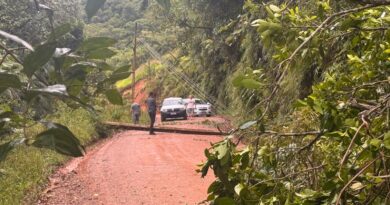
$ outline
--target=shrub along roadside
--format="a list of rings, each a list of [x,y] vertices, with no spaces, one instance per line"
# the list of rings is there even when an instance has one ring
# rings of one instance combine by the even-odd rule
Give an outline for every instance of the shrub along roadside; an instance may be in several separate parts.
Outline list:
[[[42,189],[48,181],[48,176],[54,172],[58,166],[69,160],[69,157],[64,156],[48,149],[41,149],[25,146],[21,146],[11,152],[5,161],[0,163],[0,204],[19,204],[23,203],[30,204],[36,201],[37,198]],[[89,112],[83,109],[79,109],[73,110],[60,103],[59,108],[59,114],[48,117],[54,122],[60,123],[68,127],[80,140],[83,145],[91,144],[98,136],[96,128],[97,122]],[[27,131],[32,135],[39,132],[43,128],[36,126]]]

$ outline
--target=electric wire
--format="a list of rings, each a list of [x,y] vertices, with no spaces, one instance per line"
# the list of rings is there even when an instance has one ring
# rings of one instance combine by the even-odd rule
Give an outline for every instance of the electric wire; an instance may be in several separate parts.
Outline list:
[[[140,38],[139,40],[149,53],[153,58],[159,60],[162,64],[166,64],[167,66],[167,70],[173,74],[173,77],[177,80],[182,81],[197,95],[202,99],[206,100],[210,102],[214,105],[214,107],[218,113],[225,113],[227,109],[225,105],[221,103],[215,98],[213,96],[209,95],[202,89],[200,87],[198,84],[191,80],[191,78],[179,71],[177,71],[176,67],[171,61],[163,59],[161,55],[144,40],[144,39]]]

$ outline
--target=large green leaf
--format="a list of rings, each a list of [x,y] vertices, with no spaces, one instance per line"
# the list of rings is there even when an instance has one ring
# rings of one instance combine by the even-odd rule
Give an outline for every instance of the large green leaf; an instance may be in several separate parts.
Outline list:
[[[41,88],[33,89],[26,91],[24,98],[29,102],[30,102],[37,97],[41,95],[46,96],[51,96],[67,98],[68,96],[67,89],[65,85],[61,84],[57,84],[55,85],[49,86]]]
[[[281,9],[277,6],[272,4],[268,7],[274,12],[277,13],[281,11]]]
[[[78,80],[85,81],[87,74],[87,73],[89,70],[87,66],[85,66],[78,64],[79,65],[74,65],[74,67],[72,67],[66,71],[64,75],[65,81],[73,80],[77,79]]]
[[[207,161],[202,167],[200,173],[201,171],[201,177],[203,178],[207,175],[210,165],[211,167],[211,163],[208,159]]]
[[[56,28],[55,29],[53,33],[51,33],[49,39],[52,40],[57,39],[63,36],[68,33],[72,30],[72,25],[68,23],[61,25]]]
[[[234,188],[235,192],[239,197],[241,192],[245,187],[245,185],[241,183],[237,184]]]
[[[73,96],[78,96],[81,92],[82,88],[84,87],[85,81],[83,81],[76,79],[72,79],[66,82],[66,84],[68,89],[68,93]]]
[[[245,79],[245,76],[241,74],[237,76],[232,80],[232,84],[236,87],[240,87],[241,86],[241,82]]]
[[[87,75],[87,72],[88,68],[83,66],[84,65],[74,65],[76,66],[71,69],[67,70],[67,71],[65,74],[65,83],[67,87],[67,90],[69,94],[74,96],[78,96],[82,89],[85,83]]]
[[[103,7],[106,1],[107,0],[88,0],[86,6],[85,10],[87,14],[88,19],[90,19],[96,14],[99,9]]]
[[[121,94],[115,89],[110,89],[105,92],[105,94],[107,98],[112,104],[119,105],[123,105],[123,100]]]
[[[51,128],[37,135],[36,139],[32,145],[39,148],[46,148],[54,150],[59,153],[66,155],[75,157],[79,157],[84,155],[85,151],[80,142],[68,128],[62,125],[58,124],[53,124]]]
[[[24,68],[23,71],[28,77],[30,77],[39,69],[46,64],[50,60],[54,53],[56,49],[56,44],[54,43],[47,43],[39,46],[25,58],[23,65]]]
[[[87,39],[81,44],[80,49],[83,51],[90,51],[101,48],[106,48],[114,45],[117,41],[114,39],[106,37],[93,37]]]
[[[94,108],[91,106],[87,104],[78,98],[74,96],[68,94],[68,90],[66,86],[62,84],[58,84],[54,85],[42,88],[29,90],[24,94],[27,94],[23,97],[28,101],[30,102],[34,99],[39,96],[51,96],[56,97],[66,102],[68,100],[74,101],[88,110],[92,112],[94,112]]]
[[[122,67],[114,71],[112,75],[107,79],[107,81],[112,82],[116,82],[120,80],[122,80],[128,78],[131,74],[132,72],[130,70],[131,66],[129,65],[125,65],[127,66],[122,66]]]
[[[23,85],[22,84],[19,79],[18,76],[10,74],[4,73],[0,73],[0,93],[1,93],[8,88],[19,88]]]
[[[113,70],[113,69],[108,63],[104,62],[98,62],[97,64],[97,68],[100,70],[106,71],[107,70]]]
[[[217,158],[219,159],[222,166],[226,164],[228,161],[230,157],[229,150],[229,146],[227,142],[224,142],[220,144],[213,149],[219,154],[217,154]]]
[[[260,89],[262,85],[261,83],[253,79],[245,79],[241,81],[241,85],[245,88],[250,89]]]
[[[17,146],[18,146],[24,143],[26,139],[25,138],[21,138],[19,139],[13,140],[0,145],[0,161],[6,160],[5,159],[11,150]]]
[[[223,186],[222,182],[221,182],[217,180],[213,182],[208,188],[207,193],[209,194],[213,193],[217,191]]]
[[[87,72],[91,71],[92,69],[90,68],[95,68],[98,66],[94,63],[90,62],[80,62],[73,64],[68,68],[71,69],[81,69],[86,71]]]
[[[247,129],[251,127],[257,123],[257,121],[250,121],[248,122],[247,122],[240,126],[240,129],[243,130]]]
[[[22,45],[32,51],[34,50],[32,46],[28,43],[22,39],[17,36],[10,34],[1,30],[0,31],[0,36],[2,36],[13,41]]]
[[[86,57],[90,59],[106,59],[111,57],[117,54],[115,52],[108,48],[98,48],[100,49],[93,50],[89,52],[88,53]]]
[[[30,91],[35,92],[43,94],[49,94],[53,95],[66,96],[68,95],[67,92],[66,86],[62,84],[55,84],[57,85],[53,85],[42,88],[34,89]]]
[[[249,89],[260,89],[262,85],[261,83],[253,79],[245,77],[244,75],[240,74],[233,79],[232,84],[236,87],[241,87]]]

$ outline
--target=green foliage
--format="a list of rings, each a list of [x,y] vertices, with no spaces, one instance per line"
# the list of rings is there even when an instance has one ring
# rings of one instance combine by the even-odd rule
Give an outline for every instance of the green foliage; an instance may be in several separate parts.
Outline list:
[[[92,98],[101,95],[106,95],[109,101],[115,104],[122,104],[123,100],[113,84],[120,80],[119,87],[128,86],[133,53],[131,48],[135,22],[139,23],[140,27],[138,35],[153,48],[164,55],[161,59],[174,65],[177,76],[167,64],[156,65],[154,72],[156,81],[147,89],[155,89],[163,96],[185,96],[193,92],[177,75],[187,75],[201,91],[218,100],[212,103],[224,104],[231,109],[222,109],[235,115],[236,123],[244,121],[232,136],[206,150],[207,161],[199,170],[204,176],[212,170],[218,178],[210,185],[208,201],[214,204],[388,204],[388,174],[390,144],[389,125],[389,63],[390,58],[389,1],[326,1],[322,0],[296,1],[212,0],[192,1],[145,1],[141,0],[127,1],[120,0],[90,1],[86,3],[87,15],[91,23],[86,26],[87,39],[82,41],[77,29],[62,19],[58,21],[61,26],[52,27],[45,23],[38,24],[40,29],[29,25],[27,29],[15,29],[29,20],[36,22],[43,12],[34,17],[32,8],[22,10],[5,2],[0,3],[1,29],[5,31],[0,34],[5,39],[3,49],[18,45],[28,48],[31,41],[36,51],[23,53],[14,51],[16,58],[9,55],[1,65],[0,84],[1,99],[0,131],[7,136],[16,128],[25,131],[29,124],[42,121],[54,107],[51,102],[63,101],[70,107],[84,107],[91,110]],[[7,139],[0,145],[0,158],[12,157],[13,152],[10,147],[34,144],[35,135],[48,132],[42,126],[34,135]],[[102,119],[131,122],[129,106],[106,105],[104,100],[101,104]],[[139,66],[151,58],[148,49],[141,45],[137,50]],[[243,136],[249,147],[239,150],[232,141],[233,135]],[[70,48],[70,53],[64,52],[58,56],[55,48]],[[15,22],[14,14],[19,12],[21,18]],[[136,80],[145,77],[142,69]],[[66,143],[74,134],[67,133]],[[15,36],[24,36],[24,41]],[[99,15],[92,17],[100,9]],[[174,51],[170,56],[166,51]]]
[[[106,48],[114,45],[118,42],[116,40],[111,38],[105,37],[92,37],[88,39],[87,39],[80,45],[80,49],[84,51],[92,51],[97,49]]]
[[[313,1],[304,4],[298,3],[287,5],[280,3],[262,5],[252,1],[246,1],[240,20],[251,22],[250,27],[256,28],[266,60],[258,69],[238,71],[232,82],[237,89],[255,89],[259,86],[244,86],[243,81],[251,79],[264,85],[247,100],[263,96],[264,100],[257,100],[255,107],[250,106],[250,111],[256,111],[256,120],[243,124],[236,135],[245,136],[250,145],[242,151],[236,151],[229,138],[212,146],[211,151],[205,152],[208,160],[201,169],[204,176],[211,167],[217,177],[216,181],[210,185],[208,200],[216,204],[220,197],[232,199],[238,204],[386,204],[388,191],[387,168],[389,161],[386,157],[389,131],[389,95],[390,91],[388,61],[389,21],[387,21],[390,2],[354,4],[350,2],[320,1]],[[248,36],[254,34],[242,33],[243,24],[230,35]],[[242,166],[243,152],[248,155],[244,161],[250,161]],[[288,105],[300,98],[294,109]],[[248,63],[247,58],[245,51],[241,61]],[[229,28],[225,27],[222,32],[229,32]],[[235,40],[228,38],[230,45]],[[231,158],[225,158],[227,152]],[[243,49],[250,49],[248,45]]]
[[[136,74],[135,78],[136,82],[140,82],[138,81],[145,79],[149,79],[149,80],[154,78],[160,66],[159,63],[157,63],[153,62],[155,63],[145,64],[142,65],[136,70]],[[131,76],[127,76],[129,77],[119,81],[117,81],[116,86],[119,89],[129,88],[132,84],[132,78]]]
[[[0,80],[2,83],[0,85],[0,93],[1,93],[7,89],[10,88],[19,88],[23,85],[22,84],[19,79],[18,76],[10,74],[4,73],[0,73]]]
[[[0,64],[0,189],[0,204],[6,204],[35,203],[43,185],[47,182],[48,177],[57,166],[68,159],[60,154],[77,157],[84,154],[83,145],[91,143],[96,138],[96,113],[93,106],[96,102],[94,98],[105,94],[107,90],[112,90],[115,81],[110,81],[111,73],[116,69],[104,62],[116,53],[111,47],[117,43],[116,39],[99,37],[93,38],[83,37],[82,25],[80,24],[79,1],[53,1],[44,6],[50,8],[39,12],[35,9],[43,7],[24,0],[16,3],[5,1],[0,2],[0,13],[2,20],[0,24],[0,52],[2,56]],[[115,95],[115,102],[122,101],[121,96]],[[23,202],[26,194],[28,202]],[[53,12],[57,15],[54,21]],[[89,16],[93,14],[88,10]],[[23,36],[23,39],[16,36]]]
[[[72,156],[83,156],[83,149],[80,142],[73,133],[61,124],[42,121],[49,114],[55,112],[55,105],[59,100],[74,108],[83,107],[93,112],[93,107],[87,103],[94,103],[90,99],[96,95],[106,94],[113,103],[121,103],[122,99],[118,92],[112,89],[114,81],[109,82],[110,77],[106,70],[109,66],[103,61],[116,54],[108,48],[118,42],[113,39],[101,37],[97,38],[88,38],[79,45],[73,45],[73,49],[68,47],[67,35],[75,35],[71,25],[67,23],[57,27],[53,25],[52,11],[46,13],[52,30],[45,36],[49,39],[38,44],[26,54],[18,52],[18,49],[12,50],[8,47],[16,43],[29,47],[26,43],[19,38],[6,32],[1,33],[8,41],[1,42],[1,49],[5,51],[5,55],[0,64],[1,68],[0,83],[1,99],[0,103],[1,119],[0,136],[16,135],[20,129],[24,131],[15,140],[9,143],[5,140],[2,152],[2,160],[9,149],[22,145],[50,148],[60,153]],[[36,136],[27,136],[26,129],[37,122],[47,126],[47,130]],[[7,62],[8,55],[12,57],[10,61],[14,61],[23,69],[9,69],[3,70],[3,63]],[[9,116],[3,113],[10,113]]]
[[[171,1],[169,0],[156,0],[165,10],[169,11],[171,7]]]
[[[33,147],[21,145],[10,151],[6,159],[0,163],[0,170],[4,171],[0,177],[0,192],[2,197],[0,197],[0,204],[19,204],[24,203],[31,204],[36,203],[37,198],[41,193],[42,189],[48,181],[47,181],[52,172],[68,158],[50,149],[40,149]],[[54,121],[65,125],[80,140],[82,144],[88,144],[97,139],[96,127],[96,121],[90,113],[83,109],[72,109],[61,103],[57,105],[57,112],[54,114],[47,117],[46,121]],[[27,129],[28,136],[33,137],[46,129],[42,126],[37,125]],[[7,141],[4,138],[2,142]]]
[[[102,121],[122,122],[125,123],[132,123],[131,105],[127,103],[123,103],[125,104],[121,106],[117,105],[104,105],[104,108],[99,116],[99,120]],[[140,124],[148,125],[150,120],[149,121],[149,116],[147,112],[141,112],[140,120]]]
[[[43,186],[47,181],[47,179],[58,165],[65,160],[65,157],[48,150],[39,149],[32,147],[27,147],[21,146],[16,148],[4,162],[0,165],[0,169],[4,169],[4,173],[0,177],[0,194],[1,192],[0,204],[22,204],[27,191],[31,200],[31,203],[35,203],[40,193],[41,195],[41,188],[38,186]]]
[[[3,30],[12,35],[22,37],[24,41],[28,42],[32,45],[36,45],[46,40],[51,31],[50,22],[47,18],[47,12],[44,10],[37,12],[37,8],[39,8],[34,1],[24,0],[18,0],[17,3],[9,1],[0,1],[0,15],[2,20],[0,23],[0,30]],[[71,0],[67,1],[59,1],[39,2],[55,11],[55,22],[60,25],[68,23],[75,25],[79,24],[82,15],[79,6],[80,0]],[[80,35],[75,35],[75,38],[68,40],[75,42],[79,40]]]
[[[111,76],[108,80],[108,81],[113,82],[115,82],[128,78],[131,74],[130,68],[132,68],[128,65],[124,66],[123,66],[114,71]]]
[[[101,49],[97,49],[93,51],[87,53],[87,58],[94,59],[106,59],[111,57],[115,55],[117,53],[108,48],[99,48]]]
[[[4,160],[8,154],[12,149],[13,147],[11,143],[13,142],[8,142],[6,143],[1,145],[0,148],[0,160]]]
[[[88,19],[91,19],[98,11],[101,7],[103,7],[106,1],[107,0],[88,0],[86,6],[85,10],[86,10],[87,15]]]
[[[23,65],[24,69],[23,71],[27,76],[27,77],[31,78],[34,73],[43,66],[48,63],[48,62],[52,57],[56,49],[56,44],[51,42],[50,43],[46,43],[35,48],[35,50],[25,57]]]
[[[53,127],[37,135],[36,139],[33,144],[35,146],[41,148],[46,148],[53,149],[59,153],[70,156],[76,157],[83,156],[85,151],[83,147],[81,147],[80,142],[68,128],[59,124],[54,124],[49,127]]]
[[[112,90],[107,90],[105,94],[108,100],[113,104],[119,105],[123,105],[122,97],[120,93],[115,89],[110,89]]]

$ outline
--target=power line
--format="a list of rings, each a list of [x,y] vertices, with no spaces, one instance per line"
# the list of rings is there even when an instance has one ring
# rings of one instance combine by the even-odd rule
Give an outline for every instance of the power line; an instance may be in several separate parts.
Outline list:
[[[192,82],[190,78],[184,74],[180,72],[177,72],[174,68],[175,66],[169,61],[165,61],[167,62],[165,63],[170,64],[167,69],[172,72],[172,73],[178,80],[182,80],[194,91],[203,98],[216,103],[217,101],[210,96],[209,96],[203,91],[198,87],[197,88],[196,83]],[[150,52],[153,57],[158,59],[163,62],[166,60],[164,60],[162,59],[160,54],[159,54],[145,42],[143,42],[148,51]],[[220,111],[224,111],[222,110],[218,108]]]
[[[227,110],[226,106],[223,104],[219,103],[217,99],[210,95],[209,95],[194,82],[186,75],[174,68],[176,67],[171,61],[163,59],[161,55],[146,42],[145,43],[144,39],[139,39],[139,40],[153,58],[157,59],[162,62],[160,63],[167,64],[167,70],[171,72],[176,79],[180,81],[181,80],[192,90],[203,99],[209,101],[215,105],[215,108],[218,112],[223,113]]]

